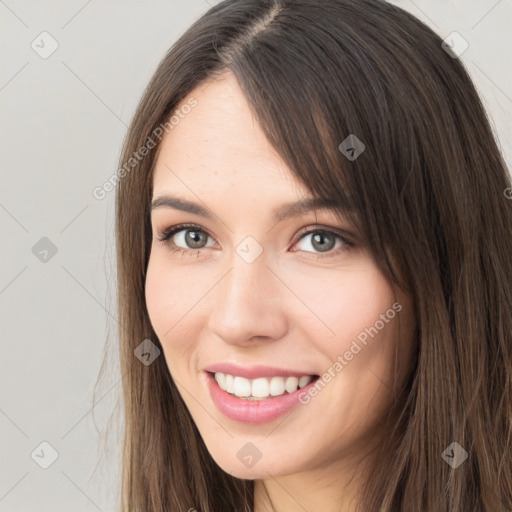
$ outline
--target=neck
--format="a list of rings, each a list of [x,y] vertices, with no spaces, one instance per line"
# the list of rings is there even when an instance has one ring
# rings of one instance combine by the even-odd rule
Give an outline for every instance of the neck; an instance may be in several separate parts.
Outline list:
[[[254,494],[254,512],[306,512],[318,510],[325,512],[355,512],[357,503],[357,496],[363,482],[362,477],[369,461],[365,464],[361,463],[357,475],[354,470],[354,465],[344,461],[330,467],[325,467],[311,471],[276,477],[271,476],[267,479],[255,481]]]

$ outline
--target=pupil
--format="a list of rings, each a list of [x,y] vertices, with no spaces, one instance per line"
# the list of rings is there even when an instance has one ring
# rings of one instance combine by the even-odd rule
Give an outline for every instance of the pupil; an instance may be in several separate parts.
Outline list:
[[[327,251],[333,248],[334,239],[331,236],[331,238],[327,235],[322,233],[318,233],[313,236],[313,246],[317,249],[321,251]],[[329,240],[329,237],[331,241],[330,245],[329,243],[325,244],[325,239]],[[317,246],[317,241],[320,245]]]
[[[187,244],[192,246],[192,248],[198,248],[197,245],[198,243],[200,248],[201,238],[203,234],[203,233],[199,231],[187,230],[186,234]]]

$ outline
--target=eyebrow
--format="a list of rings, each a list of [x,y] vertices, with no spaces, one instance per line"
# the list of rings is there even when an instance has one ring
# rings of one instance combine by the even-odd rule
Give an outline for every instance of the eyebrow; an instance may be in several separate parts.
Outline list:
[[[273,221],[277,223],[290,218],[316,210],[322,209],[345,210],[339,201],[332,200],[328,200],[321,198],[306,198],[295,202],[285,203],[273,210]],[[214,217],[207,209],[196,203],[181,198],[164,195],[158,197],[151,202],[151,211],[160,208],[171,208],[190,213],[210,219]]]

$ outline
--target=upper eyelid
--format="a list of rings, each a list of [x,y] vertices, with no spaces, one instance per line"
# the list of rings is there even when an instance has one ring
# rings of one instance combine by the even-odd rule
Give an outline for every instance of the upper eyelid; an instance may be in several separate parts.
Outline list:
[[[293,243],[295,244],[305,236],[317,232],[326,232],[331,233],[338,237],[345,242],[352,245],[355,243],[353,235],[346,233],[342,229],[318,224],[305,226],[298,230],[293,237]],[[198,224],[192,223],[181,223],[172,225],[164,229],[159,237],[165,237],[167,233],[172,233],[169,238],[171,238],[181,231],[195,229],[206,234],[217,243],[218,243],[217,239],[205,228]]]

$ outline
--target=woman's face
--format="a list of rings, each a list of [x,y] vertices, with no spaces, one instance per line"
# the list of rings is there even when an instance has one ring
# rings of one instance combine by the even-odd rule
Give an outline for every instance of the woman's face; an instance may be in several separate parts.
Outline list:
[[[404,292],[396,296],[370,256],[359,246],[355,227],[331,210],[320,206],[315,211],[290,207],[312,196],[295,178],[265,138],[232,74],[201,86],[190,95],[198,102],[163,139],[155,168],[151,219],[153,239],[146,281],[146,299],[151,322],[163,349],[168,368],[212,457],[227,472],[237,477],[256,479],[334,467],[361,455],[382,432],[377,424],[389,408],[410,367],[413,348],[412,303]],[[192,225],[180,228],[164,242],[158,240],[170,227],[184,223]]]

